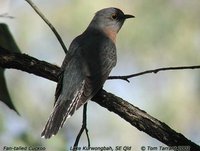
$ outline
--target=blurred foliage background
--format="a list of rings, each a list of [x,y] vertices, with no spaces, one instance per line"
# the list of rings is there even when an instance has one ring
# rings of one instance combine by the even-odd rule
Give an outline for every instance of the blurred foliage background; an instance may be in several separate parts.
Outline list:
[[[135,19],[129,20],[125,23],[118,35],[117,41],[118,55],[118,64],[110,75],[124,75],[160,67],[188,65],[196,65],[200,64],[200,1],[196,0],[191,1],[183,0],[170,0],[166,1],[154,0],[150,1],[144,0],[103,0],[99,1],[87,0],[59,0],[55,1],[51,0],[34,0],[35,3],[42,11],[59,32],[67,47],[75,37],[84,31],[94,15],[95,12],[106,7],[117,7],[121,9],[126,13],[136,15]],[[0,103],[0,146],[44,146],[48,151],[63,150],[68,150],[73,144],[82,123],[82,108],[65,124],[64,128],[60,130],[58,134],[49,140],[41,139],[40,134],[52,110],[54,99],[54,94],[56,83],[27,73],[15,70],[6,70],[5,72],[8,89],[14,104],[21,115],[19,116],[13,111],[8,108],[2,103]],[[200,79],[200,70],[183,70],[181,71],[169,71],[132,78],[130,83],[119,80],[108,80],[104,86],[105,89],[119,96],[149,113],[164,122],[196,143],[200,145]],[[13,19],[0,17],[0,22],[8,25],[21,51],[37,58],[60,66],[65,54],[51,30],[47,26],[28,4],[23,0],[0,0],[0,14],[7,13],[15,18]],[[89,133],[91,140],[91,146],[105,146],[128,145],[137,150],[146,145],[153,146],[158,146],[163,144],[144,133],[136,129],[119,117],[94,103],[90,102],[88,106],[88,123]],[[87,140],[83,137],[79,145],[87,145]]]

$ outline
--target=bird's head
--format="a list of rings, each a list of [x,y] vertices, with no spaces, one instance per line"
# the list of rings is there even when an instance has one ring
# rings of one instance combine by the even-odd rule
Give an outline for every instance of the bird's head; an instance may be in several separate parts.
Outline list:
[[[91,22],[90,26],[91,26],[98,29],[103,30],[108,29],[116,32],[117,33],[121,28],[125,20],[129,18],[134,18],[134,16],[133,15],[125,14],[119,9],[117,8],[112,7],[108,8],[105,8],[96,12],[96,13],[92,21]]]

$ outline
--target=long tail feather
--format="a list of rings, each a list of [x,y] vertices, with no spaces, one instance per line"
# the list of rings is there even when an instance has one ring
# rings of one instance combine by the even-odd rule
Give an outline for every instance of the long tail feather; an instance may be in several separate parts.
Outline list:
[[[85,82],[83,82],[81,87],[79,91],[77,91],[73,100],[64,100],[61,95],[57,98],[59,99],[57,100],[52,113],[49,118],[45,127],[42,133],[41,132],[41,136],[47,139],[51,137],[52,135],[56,135],[59,129],[62,128],[67,118],[68,118],[73,115],[76,110],[85,103],[86,103],[89,98],[84,96],[83,94],[84,90],[83,92]]]
[[[53,112],[50,116],[44,129],[42,133],[41,132],[41,136],[47,139],[51,137],[52,135],[56,135],[58,131],[63,125],[63,124],[67,118],[71,117],[70,116],[69,112],[67,112],[66,104],[64,104],[64,102],[60,104],[56,104],[54,108]]]

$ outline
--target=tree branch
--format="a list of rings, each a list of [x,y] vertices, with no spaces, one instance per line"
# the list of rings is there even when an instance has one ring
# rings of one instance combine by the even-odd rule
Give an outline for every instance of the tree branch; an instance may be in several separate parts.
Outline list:
[[[88,103],[84,104],[83,111],[83,117],[82,126],[78,134],[74,144],[73,149],[75,151],[77,151],[78,145],[80,138],[84,131],[85,130],[88,143],[88,149],[90,146],[90,140],[87,127],[87,104]]]
[[[127,79],[131,78],[146,74],[152,73],[156,73],[155,74],[161,71],[177,70],[193,69],[200,69],[200,65],[196,65],[192,66],[184,66],[170,67],[160,68],[149,70],[148,70],[141,72],[137,73],[124,76],[111,76],[107,79],[119,79],[124,80],[128,82],[131,82]]]
[[[170,128],[169,126],[153,117],[149,115],[149,114],[119,97],[116,96],[111,93],[109,93],[104,90],[98,92],[92,100],[93,101],[106,108],[110,111],[115,113],[124,119],[139,130],[144,132],[156,139],[169,146],[190,146],[191,151],[193,150],[196,151],[200,151],[200,146],[197,145],[186,138],[186,137]]]
[[[92,99],[92,100],[111,111],[115,113],[135,127],[140,130],[143,131],[152,137],[156,139],[169,146],[190,146],[190,151],[200,151],[200,146],[190,141],[186,137],[170,128],[169,126],[151,116],[144,111],[136,107],[124,100],[112,94],[105,91],[106,90],[101,90]],[[43,61],[39,61],[39,60],[24,54],[14,53],[9,52],[4,49],[0,47],[0,67],[7,68],[14,68],[46,78],[50,80],[57,81],[57,74],[60,68],[56,66]]]
[[[29,4],[35,11],[43,20],[50,28],[55,35],[62,47],[65,52],[66,53],[67,53],[67,49],[62,39],[54,27],[49,21],[42,13],[36,5],[30,0],[25,0],[28,4],[29,2]]]
[[[0,14],[0,17],[5,18],[14,19],[16,17],[11,16],[7,13],[2,13],[4,14]]]
[[[4,48],[3,49],[0,45],[0,67],[5,68],[12,68],[20,70],[37,75],[38,76],[46,78],[53,81],[57,82],[57,74],[58,74],[60,69],[58,66],[47,63],[48,62],[41,61],[37,59],[32,57],[25,54],[10,52]]]

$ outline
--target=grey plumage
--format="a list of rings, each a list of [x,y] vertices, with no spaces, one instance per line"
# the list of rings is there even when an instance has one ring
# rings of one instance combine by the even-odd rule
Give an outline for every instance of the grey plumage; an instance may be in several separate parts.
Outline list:
[[[121,10],[114,8],[109,8],[98,11],[90,24],[86,30],[79,36],[74,39],[69,47],[69,51],[64,60],[62,65],[58,83],[56,90],[55,97],[55,102],[53,111],[49,118],[47,123],[41,135],[46,138],[50,138],[51,136],[56,134],[63,125],[67,118],[73,115],[76,110],[94,96],[97,92],[103,85],[108,76],[112,69],[116,65],[117,59],[116,52],[115,39],[114,39],[117,33],[120,29],[125,19],[123,12]],[[111,18],[113,14],[119,14],[119,20]],[[113,28],[113,31],[108,32],[107,28]],[[106,23],[109,22],[109,24]]]

